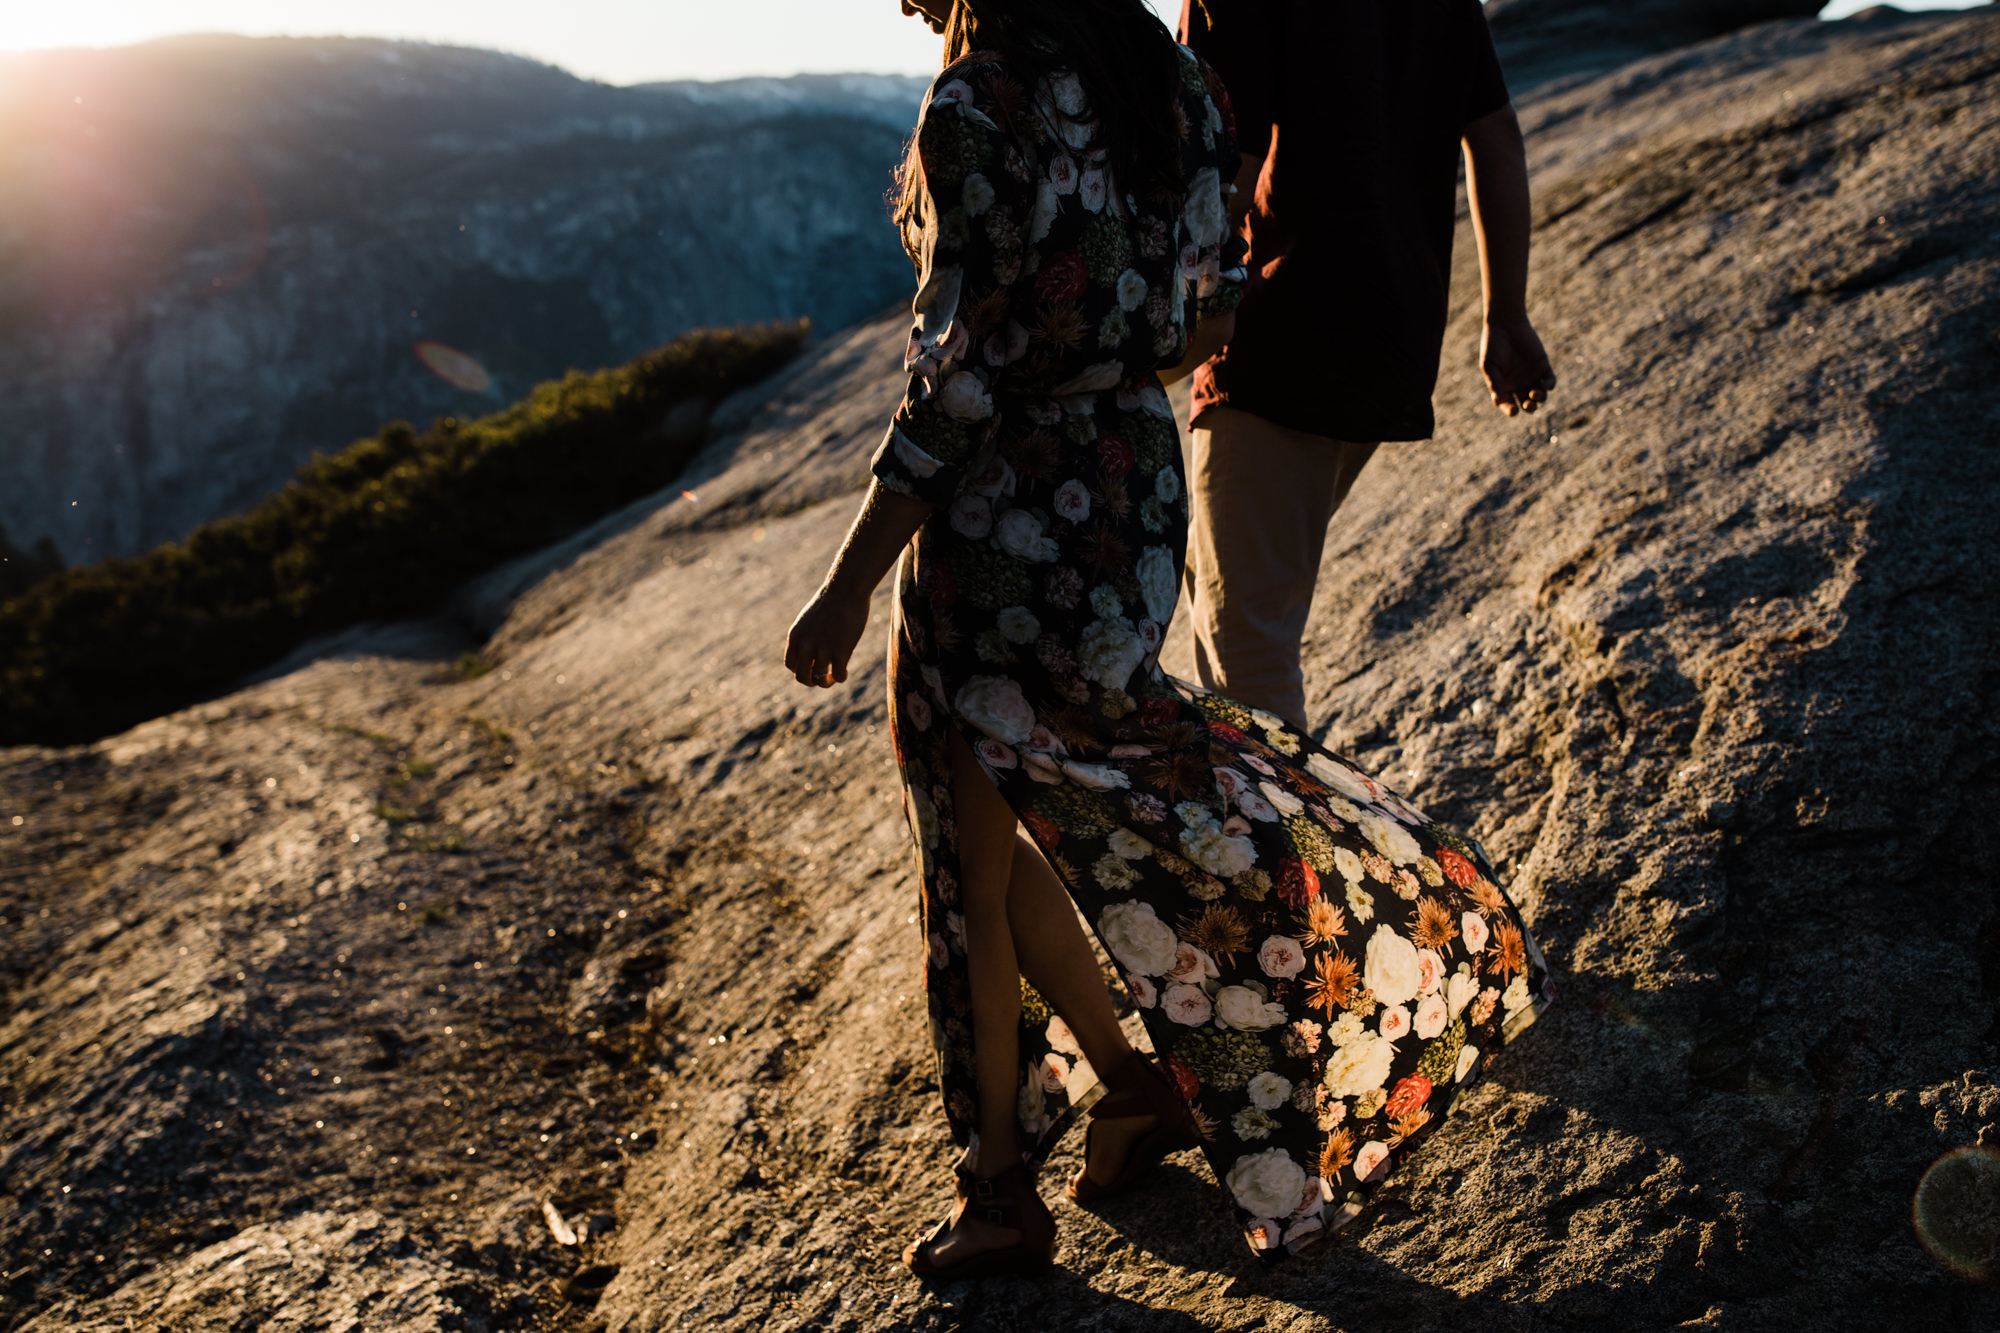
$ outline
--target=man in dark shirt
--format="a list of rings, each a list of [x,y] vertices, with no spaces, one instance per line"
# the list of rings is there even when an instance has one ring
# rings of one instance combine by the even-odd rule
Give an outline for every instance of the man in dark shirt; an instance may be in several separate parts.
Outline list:
[[[1300,646],[1330,519],[1380,442],[1427,439],[1435,429],[1431,405],[1446,320],[1460,150],[1465,156],[1486,301],[1482,366],[1495,406],[1507,414],[1537,410],[1556,380],[1526,313],[1529,207],[1523,142],[1479,0],[1184,0],[1180,37],[1211,64],[1228,88],[1246,161],[1237,197],[1250,244],[1250,279],[1227,347],[1195,374],[1190,482],[1193,507],[1187,579],[1198,674],[1204,684],[1306,726]]]

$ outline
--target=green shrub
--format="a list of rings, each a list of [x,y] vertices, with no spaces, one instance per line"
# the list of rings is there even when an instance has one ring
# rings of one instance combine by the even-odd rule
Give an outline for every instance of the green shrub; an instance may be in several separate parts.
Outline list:
[[[702,441],[698,428],[674,431],[666,423],[674,408],[699,398],[714,399],[769,375],[797,353],[807,332],[803,322],[691,333],[620,368],[546,382],[497,415],[466,422],[444,417],[422,434],[400,421],[332,456],[314,456],[290,485],[246,514],[214,521],[146,555],[61,571],[0,604],[0,744],[67,744],[102,736],[212,694],[310,639],[359,620],[420,613],[460,581],[508,558],[546,545],[672,480]]]

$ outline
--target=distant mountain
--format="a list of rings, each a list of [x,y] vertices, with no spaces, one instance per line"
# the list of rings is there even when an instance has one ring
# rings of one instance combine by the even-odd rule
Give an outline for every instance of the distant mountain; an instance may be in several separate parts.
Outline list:
[[[851,75],[612,88],[500,53],[373,40],[192,37],[115,50],[0,56],[0,536],[24,552],[49,538],[69,562],[141,550],[270,493],[313,451],[336,449],[390,419],[485,411],[564,369],[614,365],[695,325],[806,315],[831,329],[877,311],[909,288],[910,270],[884,214],[884,192],[922,93],[921,78]]]

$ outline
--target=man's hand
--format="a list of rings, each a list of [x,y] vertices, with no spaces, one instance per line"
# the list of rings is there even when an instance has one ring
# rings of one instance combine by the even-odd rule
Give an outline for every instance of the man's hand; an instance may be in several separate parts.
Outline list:
[[[1480,364],[1495,407],[1511,418],[1519,412],[1535,413],[1556,385],[1556,378],[1543,345],[1526,316],[1507,320],[1490,320],[1485,324]]]
[[[804,685],[826,688],[846,680],[848,663],[869,619],[870,597],[841,594],[829,586],[821,589],[795,619],[790,631],[785,660],[786,668]]]

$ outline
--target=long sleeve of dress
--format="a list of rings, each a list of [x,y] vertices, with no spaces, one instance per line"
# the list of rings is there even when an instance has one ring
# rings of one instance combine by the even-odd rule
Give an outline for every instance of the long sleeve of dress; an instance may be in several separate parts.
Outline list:
[[[925,195],[920,287],[913,305],[914,323],[905,362],[910,379],[906,395],[873,461],[873,473],[886,487],[940,505],[949,505],[967,480],[988,465],[1001,422],[993,395],[996,378],[1017,350],[1008,346],[1009,333],[986,328],[1009,306],[1011,290],[1019,278],[1033,197],[1022,152],[990,116],[973,105],[973,93],[963,80],[946,79],[935,90],[917,131]]]
[[[1182,265],[1189,281],[1197,321],[1235,310],[1248,277],[1244,265],[1247,247],[1241,235],[1230,225],[1227,194],[1242,164],[1242,154],[1236,140],[1236,123],[1226,89],[1214,68],[1184,47],[1183,56],[1193,67],[1184,79],[1184,114],[1192,130],[1183,141],[1188,183],[1185,209],[1186,243]]]

